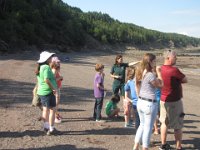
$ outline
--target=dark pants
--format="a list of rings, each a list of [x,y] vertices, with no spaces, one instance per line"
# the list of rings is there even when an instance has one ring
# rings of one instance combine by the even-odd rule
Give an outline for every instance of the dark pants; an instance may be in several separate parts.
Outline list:
[[[101,118],[101,112],[103,104],[103,97],[101,98],[95,98],[95,102],[94,109],[93,118],[97,120],[100,120]]]
[[[122,83],[118,85],[117,84],[113,84],[112,87],[113,93],[114,95],[118,95],[120,90],[121,97],[122,96],[125,96],[125,92],[124,87],[125,85]]]

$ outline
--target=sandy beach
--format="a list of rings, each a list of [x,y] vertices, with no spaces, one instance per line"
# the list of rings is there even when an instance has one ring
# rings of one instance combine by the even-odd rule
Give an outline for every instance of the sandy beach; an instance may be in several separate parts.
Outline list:
[[[104,105],[110,98],[112,94],[111,92],[112,80],[109,74],[110,70],[115,58],[116,53],[109,53],[101,52],[97,53],[85,52],[57,53],[62,61],[61,72],[64,77],[61,93],[61,100],[60,111],[63,118],[63,123],[54,125],[61,133],[56,136],[46,136],[42,130],[42,122],[37,119],[41,115],[41,111],[37,108],[31,106],[32,96],[32,91],[36,81],[34,73],[36,61],[39,57],[39,52],[33,53],[28,51],[16,54],[5,54],[0,56],[0,115],[0,149],[14,150],[60,150],[64,149],[69,150],[73,150],[77,149],[84,150],[131,150],[134,142],[135,128],[124,128],[124,123],[123,119],[107,120],[104,109],[102,113],[103,117],[106,121],[105,123],[97,123],[91,119],[93,111],[94,102],[93,91],[93,80],[95,72],[94,67],[95,63],[103,63],[105,66],[105,86],[108,90],[107,95],[104,100]],[[199,70],[200,66],[200,57],[184,56],[178,57],[177,65],[188,77],[189,83],[183,85],[183,99],[186,116],[185,117],[183,132],[183,148],[187,150],[200,150],[200,101],[200,74]],[[124,55],[124,62],[138,61],[142,58],[142,53],[138,52],[126,52]],[[160,135],[152,135],[151,146],[151,150],[157,150],[160,145]],[[175,144],[172,130],[169,130],[168,139],[169,144],[175,147]],[[162,57],[158,56],[158,64],[162,64]],[[118,106],[122,109],[122,100]],[[123,117],[123,110],[119,114]]]

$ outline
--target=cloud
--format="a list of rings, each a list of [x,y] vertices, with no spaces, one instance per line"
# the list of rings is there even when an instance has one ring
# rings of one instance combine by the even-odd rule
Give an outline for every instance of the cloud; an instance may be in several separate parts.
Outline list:
[[[177,15],[185,15],[196,16],[200,16],[200,11],[198,10],[178,10],[170,12],[170,14]]]

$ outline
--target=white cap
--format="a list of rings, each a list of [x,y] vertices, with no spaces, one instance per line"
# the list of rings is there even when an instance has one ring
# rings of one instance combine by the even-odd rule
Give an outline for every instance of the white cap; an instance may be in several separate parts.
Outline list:
[[[40,53],[40,57],[38,61],[36,62],[41,63],[43,63],[47,61],[51,56],[55,54],[56,53],[52,53],[45,51],[44,51]]]

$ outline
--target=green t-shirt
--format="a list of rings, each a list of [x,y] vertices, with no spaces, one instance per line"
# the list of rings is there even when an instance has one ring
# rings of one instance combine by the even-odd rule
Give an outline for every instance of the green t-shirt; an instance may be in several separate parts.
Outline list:
[[[117,104],[112,102],[113,101],[108,101],[106,104],[106,109],[105,107],[106,112],[106,116],[107,114],[109,116],[113,110],[117,108]]]
[[[111,73],[110,71],[111,74],[121,76],[121,79],[114,79],[114,80],[113,84],[118,85],[126,83],[125,82],[125,75],[126,67],[128,67],[128,63],[122,63],[119,65],[114,64],[111,69]]]
[[[40,68],[40,72],[38,76],[37,75],[38,83],[38,87],[37,94],[40,95],[47,95],[51,93],[52,93],[52,89],[49,86],[45,81],[45,79],[49,79],[55,89],[57,89],[57,85],[56,82],[55,77],[50,67],[49,66],[49,65],[44,64],[46,65],[41,65]]]

